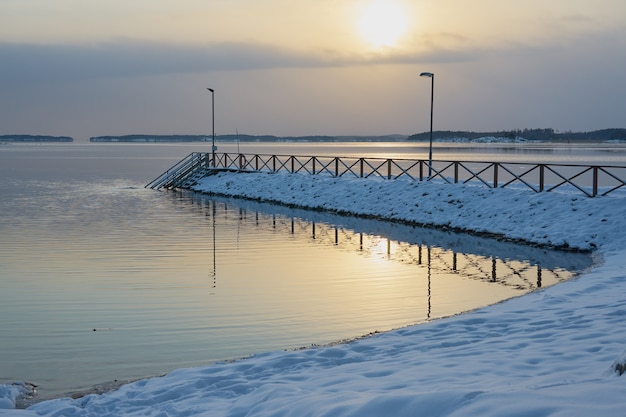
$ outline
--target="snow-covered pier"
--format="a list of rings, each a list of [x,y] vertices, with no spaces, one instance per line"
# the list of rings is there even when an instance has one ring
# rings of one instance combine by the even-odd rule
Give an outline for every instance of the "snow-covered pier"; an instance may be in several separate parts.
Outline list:
[[[253,172],[276,172],[304,173],[312,175],[325,175],[333,177],[353,177],[360,178],[377,177],[388,179],[406,178],[418,181],[438,181],[444,183],[478,183],[490,188],[520,187],[529,189],[535,192],[545,192],[560,189],[570,189],[581,193],[589,197],[604,196],[626,186],[626,166],[611,166],[509,162],[461,161],[406,159],[280,155],[229,153],[214,154],[215,161],[211,153],[193,152],[145,187],[152,188],[188,188],[193,185],[201,178],[212,173],[216,170],[231,170]]]

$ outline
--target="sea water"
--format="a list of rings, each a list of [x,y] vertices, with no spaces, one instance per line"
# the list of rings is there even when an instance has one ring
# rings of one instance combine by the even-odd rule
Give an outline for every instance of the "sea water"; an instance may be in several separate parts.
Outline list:
[[[212,198],[187,192],[156,191],[143,188],[145,184],[191,152],[202,150],[203,144],[72,144],[10,144],[0,146],[0,331],[0,383],[24,380],[39,386],[40,399],[63,395],[99,384],[158,375],[175,369],[245,356],[257,352],[330,343],[463,312],[565,280],[593,265],[589,255],[559,253],[462,235],[232,199]],[[457,159],[539,160],[553,162],[624,163],[624,150],[588,148],[519,149],[512,147],[448,145],[438,145],[438,152]],[[424,157],[425,146],[392,143],[294,144],[229,143],[220,145],[220,151],[277,154],[389,157]]]

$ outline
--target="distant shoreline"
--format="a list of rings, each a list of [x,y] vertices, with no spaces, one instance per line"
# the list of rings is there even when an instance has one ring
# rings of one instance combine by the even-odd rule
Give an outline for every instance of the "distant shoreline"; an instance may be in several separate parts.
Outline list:
[[[442,142],[514,143],[535,142],[588,142],[626,141],[626,129],[606,129],[589,132],[573,132],[557,133],[552,129],[530,129],[494,132],[442,131],[433,132],[433,141]],[[350,136],[286,136],[282,137],[270,135],[219,135],[214,138],[222,142],[228,141],[233,142],[370,142],[419,142],[430,141],[430,132],[424,132],[414,135],[410,135]],[[202,135],[151,135],[138,134],[134,135],[90,137],[90,142],[124,142],[147,143],[176,142],[209,142],[213,140],[212,136]]]
[[[28,142],[26,143],[35,142],[73,142],[73,138],[65,136],[57,136],[35,135],[0,135],[0,143],[19,142],[19,143]]]
[[[432,136],[433,142],[470,143],[595,143],[626,142],[626,128],[616,128],[584,132],[556,132],[552,129],[529,129],[491,132],[451,131],[433,131]],[[330,136],[326,135],[292,136],[255,135],[234,134],[217,135],[214,140],[222,142],[308,142],[312,143],[353,142],[385,142],[418,143],[430,141],[430,132],[423,132],[415,135],[402,135],[398,134],[373,136],[363,135],[354,135]],[[131,134],[115,136],[111,135],[90,137],[88,142],[95,143],[201,143],[212,142],[213,137],[208,135],[164,135]],[[73,138],[66,136],[29,135],[0,135],[0,143],[50,143],[59,142],[63,143],[74,142]]]

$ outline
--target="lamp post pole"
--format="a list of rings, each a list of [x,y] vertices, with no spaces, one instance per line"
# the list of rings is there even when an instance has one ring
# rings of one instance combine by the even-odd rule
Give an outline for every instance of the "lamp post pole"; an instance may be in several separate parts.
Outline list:
[[[215,169],[215,149],[216,151],[215,142],[215,115],[214,94],[214,89],[210,88],[206,89],[211,92],[212,98],[212,150],[211,167]]]
[[[431,98],[430,121],[430,129],[429,152],[429,173],[428,178],[431,179],[432,175],[432,157],[433,135],[433,125],[434,91],[434,77],[435,79],[434,73],[428,72],[422,72],[419,76],[427,77],[431,78]]]

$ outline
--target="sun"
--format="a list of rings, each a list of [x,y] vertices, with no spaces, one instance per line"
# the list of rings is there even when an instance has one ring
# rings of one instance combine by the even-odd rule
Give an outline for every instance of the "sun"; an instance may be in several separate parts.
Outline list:
[[[391,47],[395,46],[407,30],[408,24],[407,13],[400,3],[392,0],[371,0],[365,7],[358,21],[359,30],[360,34],[365,41],[375,47]]]

